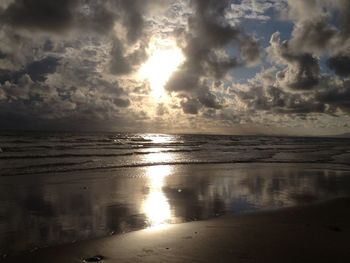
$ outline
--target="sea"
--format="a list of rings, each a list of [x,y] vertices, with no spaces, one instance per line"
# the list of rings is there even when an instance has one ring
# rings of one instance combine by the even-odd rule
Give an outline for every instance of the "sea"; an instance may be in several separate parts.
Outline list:
[[[167,225],[228,215],[307,204],[350,195],[350,138],[216,135],[121,133],[86,133],[0,132],[0,250],[1,258],[42,248],[120,234],[141,229],[163,227]]]
[[[0,135],[0,176],[14,176],[19,175],[68,173],[74,171],[97,171],[127,167],[135,167],[155,165],[238,163],[323,163],[331,164],[350,165],[350,138],[279,137],[257,136],[190,135],[142,134],[117,133],[93,134],[59,133],[47,134],[35,133],[17,134],[9,133]]]

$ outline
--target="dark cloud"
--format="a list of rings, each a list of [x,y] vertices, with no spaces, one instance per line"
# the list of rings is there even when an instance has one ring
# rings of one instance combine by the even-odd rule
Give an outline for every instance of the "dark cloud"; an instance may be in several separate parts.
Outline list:
[[[60,31],[64,30],[72,24],[74,19],[73,11],[77,4],[77,0],[64,0],[60,1],[50,0],[17,0],[8,6],[8,8],[2,13],[2,20],[12,25],[17,27],[21,27],[45,30],[54,31]]]
[[[20,78],[24,75],[29,75],[32,80],[35,81],[45,81],[47,75],[55,72],[60,60],[59,58],[49,56],[39,60],[30,63],[26,65],[24,69],[18,71],[0,70],[0,83],[4,83],[7,81],[17,83]]]
[[[113,44],[110,55],[110,73],[117,75],[125,75],[130,73],[134,71],[137,67],[141,65],[142,62],[146,60],[147,57],[146,52],[146,46],[141,44],[138,49],[127,55],[126,48],[125,44],[118,39],[114,39]]]
[[[181,106],[183,110],[184,113],[189,114],[198,114],[199,111],[202,106],[200,102],[196,99],[186,99],[181,102]]]
[[[268,113],[273,113],[279,116],[286,115],[305,116],[309,114],[327,114],[334,117],[341,112],[345,114],[350,114],[350,82],[346,79],[338,79],[332,75],[326,75],[320,78],[320,84],[315,89],[297,93],[285,89],[279,86],[278,74],[277,77],[273,71],[268,70],[259,74],[244,86],[244,90],[232,88],[231,91],[239,101],[243,102],[252,114],[259,110]]]
[[[7,54],[1,51],[0,52],[0,59],[5,59],[7,56]]]
[[[166,87],[168,91],[180,93],[189,93],[193,92],[197,90],[200,82],[199,77],[196,73],[198,73],[193,68],[194,72],[191,72],[191,68],[187,68],[187,65],[183,65],[170,79],[167,84]]]
[[[168,0],[113,0],[108,0],[107,7],[114,11],[117,15],[117,19],[121,22],[126,30],[127,39],[128,43],[134,43],[144,36],[145,16],[151,14],[161,8],[169,5],[172,2]]]
[[[326,109],[326,105],[324,103],[316,102],[315,102],[308,100],[297,98],[290,97],[287,103],[284,107],[276,107],[273,111],[277,113],[292,114],[300,114],[319,113],[325,113]]]
[[[195,12],[195,16],[189,18],[189,26],[197,32],[199,38],[204,42],[206,42],[209,47],[220,47],[230,42],[236,38],[239,33],[238,29],[229,25],[224,19],[225,15],[225,10],[229,7],[230,1],[225,0],[221,1],[209,0],[192,0],[191,3],[194,7]]]
[[[241,89],[232,89],[231,92],[237,96],[237,98],[245,104],[252,114],[257,111],[261,111],[278,115],[303,115],[313,113],[331,113],[325,102],[317,98],[315,90],[296,93],[285,89],[279,86],[278,76],[276,76],[275,71],[269,70],[265,70],[257,75],[257,76],[245,85],[243,90]]]
[[[259,62],[261,50],[260,51],[260,46],[259,42],[255,39],[246,35],[245,33],[242,33],[238,40],[240,44],[239,50],[242,61],[248,65],[253,64]]]
[[[271,57],[279,64],[283,64],[288,66],[277,73],[277,79],[281,87],[284,88],[297,91],[304,90],[309,90],[314,88],[319,84],[320,70],[319,63],[318,59],[311,54],[310,53],[296,52],[292,49],[287,41],[281,43],[280,37],[280,33],[278,32],[272,35],[270,42],[271,46],[270,46],[269,50]]]
[[[119,107],[125,108],[130,106],[130,101],[129,99],[115,98],[113,101],[115,104],[116,105]]]
[[[339,56],[335,56],[330,58],[328,61],[328,66],[338,75],[344,77],[346,77],[350,75],[350,56],[340,55]]]
[[[129,61],[125,55],[125,49],[123,43],[117,39],[115,39],[113,43],[113,46],[111,50],[110,57],[111,55],[110,66],[110,71],[112,74],[121,75],[127,74],[131,72],[132,68]]]
[[[124,75],[133,72],[142,63],[147,59],[146,50],[148,38],[145,33],[144,30],[145,23],[144,16],[149,13],[151,9],[157,9],[157,7],[161,6],[167,1],[147,0],[136,0],[132,1],[122,0],[117,0],[115,1],[110,1],[108,6],[109,6],[114,10],[117,15],[118,21],[120,21],[126,31],[126,38],[125,40],[118,36],[115,36],[113,42],[113,46],[111,50],[110,71],[112,74],[119,75]],[[128,52],[128,46],[138,44],[138,47],[131,52]]]
[[[295,52],[301,51],[308,52],[324,52],[330,45],[332,40],[337,34],[337,29],[333,26],[328,23],[328,16],[321,16],[315,19],[306,20],[301,22],[296,25],[292,34],[292,39],[290,42],[291,47],[293,48]]]
[[[315,53],[321,56],[330,54],[337,55],[349,52],[350,32],[350,3],[346,0],[340,0],[336,1],[326,0],[319,1],[319,0],[308,1],[296,0],[289,0],[288,2],[289,6],[290,18],[295,21],[294,27],[290,41],[290,45],[294,52],[300,52]]]
[[[17,84],[10,83],[8,82],[0,87],[3,90],[4,94],[0,104],[2,114],[35,117],[39,117],[53,119],[69,114],[76,109],[76,104],[69,100],[60,96],[56,88],[40,82],[33,82],[29,76],[30,75],[24,75],[19,80]]]
[[[109,9],[107,3],[109,2],[107,1],[86,0],[81,2],[80,8],[79,12],[75,12],[75,23],[73,26],[89,31],[96,32],[100,34],[106,34],[112,31],[116,20],[118,19],[117,13]]]
[[[224,107],[220,104],[215,95],[213,95],[208,89],[207,92],[203,92],[202,90],[198,96],[198,99],[200,103],[204,106],[208,108],[215,109],[220,109]]]
[[[106,42],[112,42],[110,54],[110,73],[117,75],[127,75],[137,68],[146,58],[146,54],[147,38],[144,33],[144,16],[150,12],[158,6],[162,6],[166,1],[150,0],[140,0],[130,1],[122,0],[108,1],[76,0],[53,1],[51,0],[14,0],[3,12],[0,16],[0,21],[9,26],[16,28],[22,28],[31,30],[44,31],[52,33],[61,33],[65,31],[71,30],[80,35],[82,31],[92,38],[95,34],[107,36]],[[47,39],[42,46],[43,51],[48,52],[54,51],[54,44],[52,39]],[[121,28],[114,32],[114,26],[117,22]],[[134,43],[140,45],[130,52],[130,49]],[[89,43],[80,42],[80,45],[88,45]],[[80,75],[84,75],[84,68],[82,68]],[[91,38],[85,40],[91,43]]]
[[[124,26],[128,29],[127,33],[127,37],[128,41],[132,43],[138,40],[142,34],[143,33],[144,23],[143,14],[145,10],[147,4],[147,0],[146,1],[138,0],[133,1],[119,0],[120,1],[115,1],[114,4],[115,5],[117,9],[122,10],[121,14]]]
[[[348,37],[350,36],[350,2],[346,0],[338,0],[337,2],[340,14],[340,18],[342,33],[342,35],[344,35]]]
[[[346,81],[342,82],[337,85],[333,85],[331,86],[326,90],[319,91],[316,95],[316,100],[327,104],[340,109],[347,113],[350,113],[350,83],[347,79]]]
[[[40,60],[32,62],[26,66],[25,73],[29,75],[33,81],[45,81],[47,75],[55,72],[60,60],[59,58],[49,56]]]
[[[83,0],[64,0],[60,1],[48,0],[15,0],[1,13],[1,21],[9,25],[16,27],[34,30],[40,30],[52,32],[61,32],[72,29],[85,30],[101,34],[110,32],[113,28],[116,21],[122,23],[127,32],[127,37],[129,42],[136,42],[143,32],[144,24],[144,14],[151,8],[160,3],[159,1],[151,0],[147,0],[143,1],[139,0],[128,1],[124,0],[109,0],[105,1]]]
[[[87,119],[102,120],[114,119],[119,116],[119,110],[129,107],[131,103],[128,97],[128,93],[115,82],[110,82],[97,77],[91,79],[80,80],[80,86],[54,85],[38,81],[33,81],[29,75],[26,74],[18,79],[17,83],[7,81],[0,86],[0,107],[1,115],[16,116],[20,118],[27,116],[30,119],[37,120],[68,119],[76,119],[76,121]]]
[[[191,5],[194,9],[194,14],[188,18],[188,30],[180,30],[176,31],[179,44],[181,46],[186,59],[182,66],[170,79],[166,87],[169,92],[174,92],[187,98],[181,105],[185,113],[196,114],[201,107],[198,105],[217,109],[222,108],[215,96],[208,86],[205,80],[210,79],[214,81],[222,79],[229,71],[238,66],[255,61],[259,58],[259,46],[255,40],[247,35],[238,28],[231,25],[225,18],[225,12],[230,6],[230,1],[222,1],[204,0],[206,1],[192,0]],[[230,54],[227,50],[231,48],[241,50],[241,56],[237,57]]]
[[[294,94],[282,91],[278,88],[269,86],[271,87],[251,86],[249,92],[243,93],[236,93],[238,97],[246,103],[248,107],[254,111],[256,110],[270,112],[277,114],[298,114],[321,113],[326,113],[326,105],[323,103],[315,100],[302,94]]]

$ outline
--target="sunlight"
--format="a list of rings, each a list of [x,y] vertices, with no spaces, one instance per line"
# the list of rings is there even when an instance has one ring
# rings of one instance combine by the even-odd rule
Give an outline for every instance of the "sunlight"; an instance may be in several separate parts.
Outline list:
[[[155,153],[150,153],[146,156],[145,156],[144,160],[150,164],[155,164],[168,163],[172,161],[173,161],[173,159],[172,155],[166,152],[153,152]]]
[[[167,199],[162,190],[164,183],[165,178],[171,173],[171,167],[166,165],[160,166],[151,166],[147,168],[147,174],[149,182],[148,181],[149,192],[143,204],[143,211],[151,228],[167,225],[172,216],[170,206]]]
[[[139,77],[143,80],[148,80],[150,84],[152,92],[152,96],[159,99],[165,96],[165,91],[164,87],[171,76],[179,66],[183,63],[185,58],[181,51],[176,45],[174,41],[166,40],[153,40],[150,44],[148,51],[149,58],[140,68],[139,73],[138,71]]]
[[[174,136],[170,135],[155,134],[151,134],[146,136],[143,138],[150,140],[154,143],[158,144],[162,144],[169,143],[175,140]]]

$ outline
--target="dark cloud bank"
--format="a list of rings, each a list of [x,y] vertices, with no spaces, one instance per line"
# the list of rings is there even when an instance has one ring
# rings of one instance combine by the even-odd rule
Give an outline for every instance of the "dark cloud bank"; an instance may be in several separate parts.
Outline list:
[[[152,35],[151,24],[155,16],[163,16],[172,11],[173,5],[172,1],[142,0],[117,0],[113,1],[71,0],[56,1],[50,0],[13,0],[0,5],[0,99],[0,110],[1,128],[55,128],[69,125],[73,128],[83,125],[108,129],[112,121],[115,128],[135,127],[147,121],[147,108],[140,112],[133,108],[133,102],[137,102],[132,94],[138,86],[129,79],[147,58],[147,45]],[[275,16],[282,20],[291,20],[294,24],[290,39],[282,39],[278,31],[271,36],[269,45],[265,50],[256,35],[243,30],[243,26],[229,20],[227,14],[233,1],[193,0],[182,4],[185,10],[190,10],[183,19],[185,23],[170,30],[169,36],[175,38],[185,57],[185,61],[170,78],[165,88],[178,102],[173,108],[181,107],[183,116],[197,116],[203,118],[230,121],[242,118],[237,116],[243,105],[247,114],[267,113],[277,116],[295,116],[303,118],[309,114],[321,114],[335,117],[350,114],[350,39],[350,5],[347,0],[329,1],[288,1],[286,10],[277,10]],[[263,65],[263,70],[253,78],[237,87],[230,78],[230,71]],[[168,109],[162,104],[162,116],[168,114]]]

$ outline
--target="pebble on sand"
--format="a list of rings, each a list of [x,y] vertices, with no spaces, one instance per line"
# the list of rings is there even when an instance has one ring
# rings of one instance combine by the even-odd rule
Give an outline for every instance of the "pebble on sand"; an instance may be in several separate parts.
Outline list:
[[[101,255],[97,255],[89,258],[85,259],[84,258],[84,262],[98,262],[103,260],[105,258]]]

